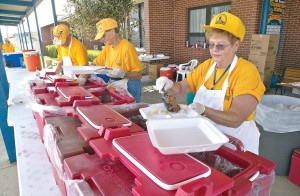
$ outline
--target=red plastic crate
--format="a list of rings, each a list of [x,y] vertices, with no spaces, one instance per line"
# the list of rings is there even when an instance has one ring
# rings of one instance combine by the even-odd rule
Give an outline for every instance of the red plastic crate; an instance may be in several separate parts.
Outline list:
[[[58,86],[57,88],[57,92],[59,95],[59,96],[55,98],[55,99],[59,106],[72,106],[75,100],[88,100],[92,102],[94,104],[100,104],[100,100],[92,94],[87,91],[87,90],[80,86]]]
[[[262,157],[250,152],[236,151],[228,148],[224,146],[213,152],[195,153],[191,153],[192,156],[213,167],[232,178],[234,181],[234,186],[223,194],[228,195],[254,195],[258,192],[258,195],[269,195],[271,190],[275,175],[274,176],[275,163],[272,162]],[[258,174],[262,174],[253,180],[252,177],[254,177]]]
[[[171,191],[166,190],[160,187],[155,183],[137,167],[116,149],[112,144],[112,140],[106,140],[103,138],[91,140],[90,145],[101,158],[110,158],[113,160],[120,160],[136,177],[135,181],[137,185],[133,190],[134,195],[176,195],[190,195],[194,194],[209,195],[217,195],[222,193],[227,190],[233,186],[233,180],[230,178],[212,168],[211,168],[211,173],[209,177],[196,180],[182,186],[179,189]],[[180,156],[188,156],[186,155],[177,155]],[[166,154],[165,157],[169,157]],[[144,135],[143,133],[139,135]]]
[[[117,112],[112,109],[106,105],[95,105],[91,106],[80,106],[76,107],[77,113],[79,118],[83,124],[78,130],[82,137],[87,141],[94,139],[103,137],[108,140],[113,138],[126,136],[142,132],[144,132],[144,129],[134,123],[133,123]],[[93,114],[98,113],[98,116]]]
[[[73,180],[84,180],[90,185],[88,191],[92,190],[95,195],[115,195],[113,196],[121,195],[119,196],[128,195],[132,195],[132,189],[136,186],[134,181],[135,177],[121,162],[117,161],[113,161],[109,159],[102,159],[97,155],[82,154],[75,156],[71,157],[64,160],[64,166],[68,179]],[[76,192],[76,190],[67,190],[71,192]],[[80,190],[83,192],[86,190]]]
[[[33,114],[37,122],[38,127],[40,135],[41,140],[43,143],[43,131],[45,124],[44,119],[47,118],[51,117],[62,116],[63,114],[63,110],[61,110],[55,100],[55,95],[51,93],[44,93],[42,94],[36,94],[35,97],[37,103],[40,104],[40,110],[39,112],[35,111],[34,110]],[[44,106],[51,107],[51,112],[44,108],[42,107]],[[37,105],[38,106],[39,108],[39,105]]]
[[[63,116],[65,117],[54,117],[45,119],[45,123],[52,126],[52,128],[47,127],[47,131],[45,134],[47,138],[44,138],[47,153],[50,158],[56,183],[59,187],[62,194],[65,195],[66,193],[65,183],[64,182],[65,180],[63,164],[64,159],[81,154],[87,153],[94,154],[93,149],[89,146],[88,142],[85,142],[77,131],[77,127],[81,126],[81,122],[76,118],[70,117]]]
[[[292,159],[290,169],[289,175],[288,177],[289,181],[290,181],[295,184],[295,185],[300,186],[300,149],[295,149],[293,155],[292,154]]]

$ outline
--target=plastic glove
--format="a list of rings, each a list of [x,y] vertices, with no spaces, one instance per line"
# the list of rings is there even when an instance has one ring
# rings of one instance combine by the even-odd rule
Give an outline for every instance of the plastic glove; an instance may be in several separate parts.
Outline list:
[[[188,106],[188,107],[192,109],[198,113],[198,114],[203,115],[203,114],[205,110],[205,106],[203,104],[196,102],[193,103]]]
[[[77,79],[77,83],[78,82],[80,86],[84,86],[86,82],[86,78],[80,77]]]
[[[125,73],[122,69],[116,68],[113,69],[107,73],[108,76],[114,78],[124,78],[125,74]]]
[[[163,91],[167,91],[169,89],[173,86],[173,81],[172,81],[166,77],[162,76],[164,77],[159,77],[156,81],[156,87],[159,91],[159,93],[163,93]]]

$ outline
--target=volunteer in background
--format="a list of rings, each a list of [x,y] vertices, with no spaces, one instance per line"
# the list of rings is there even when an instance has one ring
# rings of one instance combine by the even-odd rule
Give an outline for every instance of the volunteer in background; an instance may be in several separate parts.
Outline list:
[[[83,66],[88,65],[88,60],[86,47],[83,44],[70,34],[70,30],[67,26],[63,24],[58,24],[53,30],[53,44],[57,45],[58,56],[57,57],[59,62],[58,62],[56,70],[56,74],[59,74],[62,70],[63,66]],[[85,79],[83,82],[83,80],[79,82],[81,83],[85,83]],[[83,77],[86,78],[86,76]]]
[[[95,59],[93,63],[100,66],[104,66],[113,69],[106,74],[110,77],[110,83],[124,78],[128,79],[127,85],[127,89],[129,92],[135,99],[137,103],[141,101],[141,94],[142,82],[141,82],[143,66],[138,58],[137,52],[134,46],[128,41],[120,37],[119,32],[118,26],[117,22],[113,19],[109,18],[101,19],[96,25],[97,29],[97,34],[94,40],[100,40],[106,45],[103,49]]]
[[[3,49],[5,53],[15,52],[15,46],[14,48],[13,44],[11,44],[8,38],[5,38],[5,42],[2,46]]]
[[[239,17],[227,12],[223,12],[213,17],[209,26],[202,26],[206,31],[206,38],[209,43],[209,49],[212,58],[205,61],[192,72],[182,82],[174,83],[165,77],[161,77],[157,79],[156,84],[159,90],[165,89],[169,93],[176,96],[181,96],[189,92],[195,93],[195,97],[193,101],[189,106],[201,115],[205,116],[215,123],[216,127],[222,132],[237,138],[243,142],[245,149],[254,153],[258,154],[259,140],[260,134],[254,121],[255,109],[264,94],[265,88],[262,82],[258,71],[255,65],[244,59],[235,56],[240,44],[243,40],[245,33],[245,28]]]

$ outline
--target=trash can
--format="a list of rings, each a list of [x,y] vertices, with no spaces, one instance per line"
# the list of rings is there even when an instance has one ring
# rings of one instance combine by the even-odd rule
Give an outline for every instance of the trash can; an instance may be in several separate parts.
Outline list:
[[[287,96],[277,95],[265,95],[262,99],[256,110],[256,114],[255,118],[256,122],[261,134],[260,139],[259,154],[264,157],[275,162],[276,166],[275,173],[282,176],[288,176],[291,163],[291,157],[295,148],[300,148],[300,128],[299,124],[300,120],[300,99],[295,98]]]
[[[10,53],[4,53],[3,56],[4,63],[7,65],[5,66],[9,68],[16,67],[20,67],[22,66],[21,62],[23,62],[23,56],[21,52],[14,52]]]
[[[38,52],[34,51],[29,51],[31,52],[25,52],[25,57],[27,64],[27,69],[30,71],[36,71],[36,69],[37,67],[39,71],[40,70],[42,69],[41,64],[40,56]]]

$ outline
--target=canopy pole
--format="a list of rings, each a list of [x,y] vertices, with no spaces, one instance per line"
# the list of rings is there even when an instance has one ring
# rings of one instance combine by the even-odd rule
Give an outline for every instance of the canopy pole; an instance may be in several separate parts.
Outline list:
[[[21,50],[25,50],[25,48],[23,42],[23,40],[21,28],[19,23],[17,26],[18,27],[19,37],[21,44]]]
[[[264,0],[263,3],[262,12],[261,19],[260,30],[260,34],[266,34],[268,21],[269,12],[270,4],[270,0]]]
[[[29,22],[28,16],[26,13],[26,17],[28,29],[30,38],[31,48],[32,50],[33,48],[33,44],[31,32]]]
[[[52,8],[54,22],[54,26],[57,26],[58,24],[57,18],[55,5],[55,1],[53,0],[51,0]]]
[[[40,30],[38,22],[36,9],[36,5],[34,5],[34,11],[36,24],[37,28],[39,43],[40,47],[40,51],[42,59],[42,63],[44,69],[45,67],[44,57],[42,47],[41,37]]]
[[[28,46],[27,42],[26,33],[24,26],[24,25],[23,21],[24,23],[23,18],[21,23],[23,28],[24,35],[23,33],[24,37],[25,41],[24,40],[26,48],[28,51]]]

